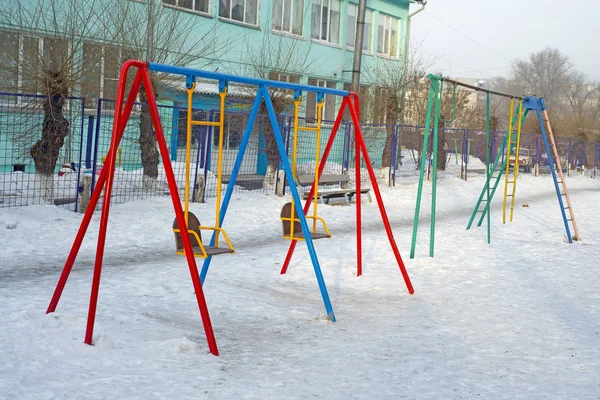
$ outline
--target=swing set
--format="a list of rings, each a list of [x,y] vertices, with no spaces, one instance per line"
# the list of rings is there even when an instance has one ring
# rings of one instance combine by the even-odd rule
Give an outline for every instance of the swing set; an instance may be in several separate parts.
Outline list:
[[[209,349],[212,354],[218,355],[218,350],[202,286],[205,280],[213,255],[234,254],[235,250],[222,226],[254,124],[262,102],[264,101],[292,197],[290,211],[281,218],[283,223],[290,223],[290,233],[285,237],[291,241],[282,272],[287,268],[298,240],[302,240],[306,243],[328,318],[334,323],[335,317],[312,238],[321,238],[316,235],[316,220],[321,221],[329,238],[329,231],[323,219],[317,216],[316,206],[312,217],[314,230],[309,229],[306,215],[313,199],[317,198],[319,181],[345,111],[349,111],[355,131],[356,171],[357,275],[362,275],[362,255],[360,187],[361,183],[360,176],[361,155],[367,168],[382,220],[389,242],[409,293],[413,295],[414,291],[395,241],[362,133],[359,120],[359,99],[355,93],[342,90],[252,78],[201,70],[133,60],[129,60],[122,65],[118,87],[110,148],[105,162],[48,307],[47,314],[55,311],[101,195],[104,192],[85,337],[84,342],[91,345],[93,341],[93,334],[110,208],[117,152],[142,83],[146,93],[153,125],[176,217],[173,227],[178,253],[186,258]],[[316,130],[317,140],[315,178],[308,198],[303,208],[295,182],[269,92],[269,88],[294,90],[296,124],[295,137],[298,130],[298,106],[303,92],[316,93],[319,103],[319,122]],[[185,77],[188,97],[188,110],[186,152],[186,189],[183,209],[175,179],[150,77],[150,72],[166,73]],[[216,221],[214,226],[202,226],[197,218],[189,209],[189,197],[191,130],[192,125],[211,125],[220,129],[217,181]],[[257,87],[255,98],[225,194],[221,200],[222,161],[224,107],[227,90],[230,81]],[[220,120],[216,122],[192,120],[192,96],[197,78],[218,82],[220,97]],[[324,94],[343,96],[339,111],[326,146],[319,161],[320,125]],[[125,100],[126,78],[130,70],[136,74],[130,90]],[[201,230],[212,231],[212,236],[208,246],[202,241]],[[199,275],[195,257],[204,259],[202,270]],[[219,246],[219,235],[225,239],[227,246]]]
[[[506,223],[508,209],[510,205],[509,221],[513,219],[519,163],[521,128],[530,110],[536,113],[546,152],[551,160],[550,165],[558,165],[558,175],[554,168],[550,168],[566,233],[567,241],[580,240],[571,203],[549,119],[543,98],[532,96],[516,96],[481,88],[439,76],[429,74],[430,85],[423,143],[421,157],[419,179],[412,234],[410,258],[414,258],[415,254],[420,210],[427,158],[428,141],[430,135],[432,140],[431,165],[431,174],[432,188],[429,256],[434,257],[437,180],[438,127],[443,92],[443,82],[453,84],[452,116],[450,122],[454,121],[457,86],[486,94],[486,136],[485,169],[486,181],[467,226],[470,229],[477,215],[481,213],[477,225],[481,226],[484,220],[487,219],[487,242],[491,243],[490,204],[504,174],[503,207],[502,223]],[[490,95],[498,96],[510,99],[510,110],[508,131],[493,162],[490,143]],[[433,113],[433,127],[430,125]]]

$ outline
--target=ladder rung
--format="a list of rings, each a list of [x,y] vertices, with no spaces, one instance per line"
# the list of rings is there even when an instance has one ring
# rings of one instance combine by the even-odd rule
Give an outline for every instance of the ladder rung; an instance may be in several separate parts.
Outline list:
[[[571,219],[567,219],[568,222],[573,220]]]
[[[561,196],[566,196],[566,193],[561,193]]]
[[[219,122],[208,121],[192,120],[191,123],[191,125],[210,126],[219,126],[222,124]]]
[[[571,207],[564,207],[565,210],[569,209]]]
[[[506,197],[513,197],[513,195],[506,195]]]
[[[320,129],[316,127],[298,127],[298,130],[309,131],[317,131]]]

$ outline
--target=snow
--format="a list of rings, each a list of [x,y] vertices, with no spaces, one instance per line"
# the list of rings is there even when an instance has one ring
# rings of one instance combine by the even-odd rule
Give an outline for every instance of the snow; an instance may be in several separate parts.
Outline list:
[[[551,177],[520,174],[514,223],[501,224],[501,196],[494,199],[492,215],[492,245],[485,243],[485,227],[464,230],[484,181],[481,175],[471,175],[466,182],[449,173],[439,180],[435,258],[428,257],[430,183],[425,183],[416,258],[408,259],[417,181],[401,179],[395,188],[381,188],[398,245],[416,291],[409,296],[381,225],[376,203],[363,203],[363,236],[364,276],[356,278],[355,207],[318,206],[334,237],[314,242],[338,322],[328,322],[305,244],[299,244],[287,274],[278,274],[289,243],[281,239],[280,208],[288,200],[271,195],[236,194],[232,199],[224,226],[238,254],[214,257],[204,288],[221,357],[209,354],[185,258],[175,255],[171,226],[174,216],[169,198],[155,198],[112,205],[93,345],[83,343],[99,219],[97,212],[55,314],[44,314],[81,219],[81,215],[46,204],[0,210],[0,399],[193,399],[472,399],[598,399],[600,395],[600,295],[597,280],[600,257],[600,181],[576,175],[567,179],[582,241],[567,245]],[[191,203],[191,209],[204,224],[214,223],[214,198],[205,204]]]

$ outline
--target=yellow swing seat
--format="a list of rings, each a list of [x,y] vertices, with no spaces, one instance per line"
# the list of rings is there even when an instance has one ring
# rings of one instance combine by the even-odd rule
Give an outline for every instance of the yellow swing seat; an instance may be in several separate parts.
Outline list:
[[[192,246],[195,257],[204,258],[211,256],[223,254],[236,254],[225,231],[221,228],[217,228],[210,226],[201,226],[201,225],[198,219],[192,212],[188,212],[188,233]],[[222,234],[227,243],[228,247],[223,247],[205,246],[202,241],[201,230],[215,230]],[[175,219],[173,223],[173,229],[176,245],[176,254],[185,255],[184,249],[181,236],[181,232],[178,225],[177,219]]]
[[[293,211],[293,216],[291,218],[292,202],[288,202],[283,207],[280,214],[280,218],[282,222],[283,238],[291,240],[305,240],[305,237],[295,209]],[[320,220],[324,228],[325,232],[316,232],[314,223],[313,230],[310,234],[313,240],[325,238],[331,238],[331,235],[325,222],[322,217],[307,216],[304,217],[308,220],[312,218],[313,222],[316,220]],[[294,223],[292,228],[291,222],[293,217]]]

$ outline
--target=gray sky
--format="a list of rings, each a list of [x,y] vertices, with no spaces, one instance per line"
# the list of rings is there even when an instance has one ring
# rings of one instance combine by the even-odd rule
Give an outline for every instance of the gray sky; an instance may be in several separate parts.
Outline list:
[[[576,68],[587,75],[590,80],[600,80],[600,0],[577,0],[573,1],[555,0],[428,0],[425,10],[412,18],[411,37],[411,48],[420,46],[424,57],[437,60],[431,72],[439,72],[456,77],[486,78],[496,76],[509,76],[511,60],[524,59],[532,53],[549,46],[555,47],[570,57]],[[411,12],[419,8],[415,5],[411,5]]]

